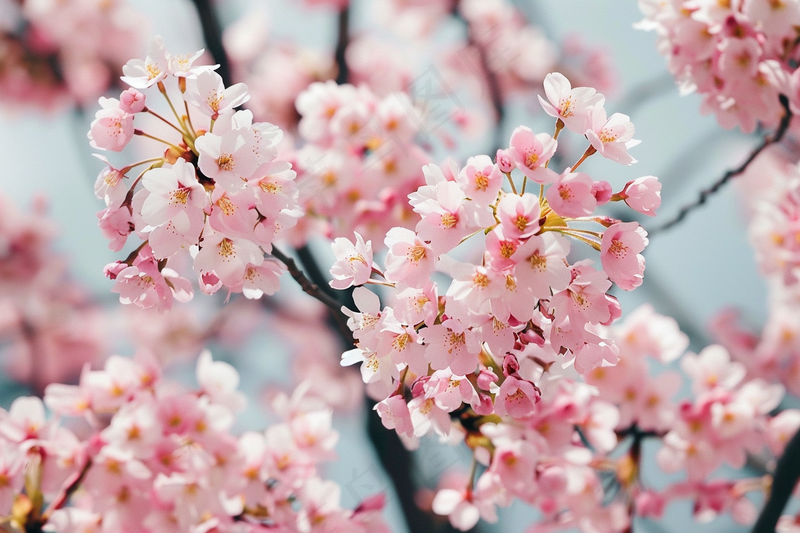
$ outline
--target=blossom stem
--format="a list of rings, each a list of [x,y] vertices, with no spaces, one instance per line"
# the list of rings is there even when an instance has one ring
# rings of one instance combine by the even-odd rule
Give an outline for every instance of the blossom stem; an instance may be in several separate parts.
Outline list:
[[[753,150],[745,161],[739,167],[729,170],[708,188],[701,190],[697,199],[681,208],[676,216],[662,225],[647,230],[650,238],[682,222],[689,213],[705,204],[707,200],[732,179],[743,173],[764,149],[773,144],[779,143],[783,138],[789,127],[793,114],[790,108],[788,98],[781,93],[779,100],[784,109],[784,114],[778,127],[772,135],[767,136],[757,148]]]
[[[564,122],[559,118],[556,122],[553,137],[554,140],[557,140],[559,136],[561,131],[565,126]],[[551,158],[545,163],[544,168],[548,168],[552,158]]]
[[[196,132],[193,126],[190,116],[190,114],[188,106],[188,102],[184,99],[184,105],[186,113],[186,123],[188,126],[188,131],[193,138],[193,141],[196,137]]]
[[[173,114],[180,124],[183,125],[180,115],[177,112],[169,96],[165,86],[164,86],[163,82],[158,82],[157,86],[159,90],[166,100]]]
[[[365,283],[367,284],[384,286],[391,287],[395,287],[397,286],[393,283],[384,281],[370,279]]]
[[[152,158],[143,160],[132,164],[125,167],[129,170],[136,167],[144,164],[157,162],[161,161],[163,163],[164,159],[160,157],[156,158]]]
[[[141,130],[134,130],[134,134],[152,139],[165,144],[178,151],[179,152],[183,152],[184,150],[172,143],[160,138],[146,133]]]
[[[553,231],[573,233],[577,233],[581,234],[588,235],[598,238],[602,238],[603,234],[599,232],[589,230],[560,226],[548,226],[544,228],[547,231]]]
[[[467,488],[467,492],[471,495],[474,485],[475,476],[477,471],[477,466],[478,462],[474,454],[473,454],[471,466]]]
[[[510,172],[506,172],[505,174],[507,178],[513,193],[518,194]]]
[[[138,255],[139,253],[149,241],[145,240],[134,250],[133,250],[123,262],[126,264],[131,265]]]
[[[601,250],[601,244],[595,241],[588,238],[572,232],[573,231],[566,231],[562,230],[561,233],[568,236],[572,237],[585,243],[589,245],[596,250],[599,251]]]
[[[92,465],[92,461],[91,457],[87,457],[86,461],[80,471],[76,472],[66,481],[63,489],[50,505],[47,510],[42,516],[43,523],[49,519],[50,514],[53,510],[57,510],[61,508],[67,503],[74,492],[77,491]]]
[[[571,167],[571,171],[575,171],[589,156],[593,155],[597,151],[594,147],[590,145],[586,150],[579,160]]]
[[[171,127],[183,135],[185,135],[185,131],[179,128],[159,114],[149,108],[145,108],[145,111],[157,118]]]

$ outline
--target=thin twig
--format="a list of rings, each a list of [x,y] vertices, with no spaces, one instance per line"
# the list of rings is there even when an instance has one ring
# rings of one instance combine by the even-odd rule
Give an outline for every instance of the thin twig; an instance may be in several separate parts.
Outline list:
[[[788,99],[785,95],[779,95],[780,102],[785,111],[778,127],[774,133],[766,137],[762,142],[739,167],[727,171],[724,175],[708,188],[701,190],[697,200],[682,207],[674,218],[659,226],[648,230],[650,238],[682,222],[690,212],[705,204],[709,197],[713,195],[733,178],[743,173],[764,149],[773,144],[780,142],[788,129],[793,115],[790,109]]]
[[[310,280],[298,266],[294,259],[280,251],[277,247],[273,246],[271,254],[285,265],[294,279],[301,287],[303,291],[318,300],[329,308],[337,313],[341,313],[341,304],[329,295],[316,284]]]
[[[73,474],[67,481],[62,491],[53,501],[42,517],[42,524],[46,523],[49,518],[52,511],[62,508],[69,500],[72,495],[77,491],[87,474],[92,465],[92,457],[87,457],[81,469]]]
[[[752,529],[752,533],[773,533],[787,503],[800,477],[800,432],[797,432],[788,443],[775,469],[771,490],[763,509]]]

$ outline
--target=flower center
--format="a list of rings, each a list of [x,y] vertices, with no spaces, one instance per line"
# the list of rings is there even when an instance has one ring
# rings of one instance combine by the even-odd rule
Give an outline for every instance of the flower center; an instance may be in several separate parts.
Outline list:
[[[224,215],[229,216],[233,215],[236,210],[235,204],[226,196],[222,196],[217,200],[216,205],[223,211]]]
[[[489,184],[488,177],[481,173],[476,173],[474,177],[475,179],[475,186],[477,190],[484,191],[486,190]]]
[[[225,238],[220,242],[219,249],[219,254],[226,258],[234,254],[234,248],[233,243],[229,238]]]
[[[444,229],[450,229],[454,227],[458,222],[458,218],[454,213],[445,212],[441,217],[441,224]]]
[[[609,248],[608,252],[618,259],[622,259],[626,257],[628,249],[619,239],[613,239]]]
[[[539,155],[534,152],[530,152],[526,154],[525,163],[528,168],[532,169],[536,168],[539,158]]]
[[[225,171],[232,171],[235,166],[235,162],[232,154],[222,153],[219,158],[217,162],[220,170]]]

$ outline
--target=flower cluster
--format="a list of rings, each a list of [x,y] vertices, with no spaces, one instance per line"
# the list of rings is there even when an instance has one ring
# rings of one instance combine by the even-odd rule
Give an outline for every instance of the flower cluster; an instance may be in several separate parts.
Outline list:
[[[744,364],[750,376],[784,384],[791,393],[800,395],[800,321],[797,316],[800,305],[800,259],[798,259],[800,227],[800,172],[795,159],[782,152],[775,150],[762,154],[742,177],[742,184],[748,191],[745,201],[751,216],[749,223],[750,241],[754,248],[759,270],[767,281],[769,314],[760,335],[755,334],[740,323],[736,310],[724,310],[715,317],[712,324],[712,330],[717,340],[729,350],[736,360]]]
[[[694,519],[704,523],[725,512],[744,525],[754,521],[755,507],[746,494],[769,489],[770,476],[739,479],[712,476],[721,465],[740,468],[749,454],[781,454],[788,439],[800,428],[800,411],[790,408],[773,417],[768,415],[783,398],[783,388],[758,379],[744,379],[744,366],[732,362],[722,346],[710,346],[696,355],[683,353],[689,341],[673,319],[655,314],[649,306],[635,310],[623,323],[601,331],[618,349],[618,363],[595,368],[583,378],[555,363],[535,371],[542,396],[532,416],[515,419],[485,416],[473,421],[461,412],[449,422],[452,431],[463,431],[476,459],[472,477],[453,485],[443,481],[431,504],[434,511],[447,517],[460,530],[470,529],[479,519],[496,520],[496,507],[509,505],[514,498],[539,509],[543,519],[527,531],[537,533],[565,530],[627,532],[632,516],[656,519],[663,518],[666,507],[675,500],[692,500]],[[685,472],[685,479],[652,485],[645,481],[653,476],[642,475],[644,442],[658,441],[657,463],[664,472]],[[682,369],[691,381],[693,397],[682,401],[675,397],[683,385],[682,375],[664,368],[664,364],[680,359]],[[528,374],[525,363],[522,359],[519,372]]]
[[[618,362],[619,350],[604,329],[621,315],[620,305],[608,292],[613,284],[628,291],[642,283],[646,234],[638,224],[594,215],[597,207],[610,201],[622,201],[648,215],[660,204],[659,185],[653,176],[637,179],[615,194],[611,186],[576,169],[595,152],[627,165],[634,161],[626,149],[634,145],[632,123],[621,113],[606,117],[603,96],[586,87],[573,88],[565,77],[557,73],[546,76],[543,109],[557,120],[555,137],[519,126],[512,134],[509,147],[498,151],[496,162],[484,155],[469,158],[463,169],[424,166],[426,184],[408,197],[418,220],[414,230],[395,226],[386,233],[384,270],[374,265],[371,244],[356,233],[356,243],[343,238],[333,241],[337,261],[331,270],[334,288],[371,284],[389,286],[391,306],[382,307],[378,295],[361,286],[354,290],[357,311],[346,310],[357,347],[343,355],[342,365],[361,363],[361,372],[386,427],[412,441],[432,431],[444,437],[464,432],[469,445],[498,453],[507,430],[515,441],[515,423],[544,424],[558,415],[559,396],[581,395],[588,410],[589,389],[577,377]],[[507,483],[518,483],[519,488],[486,486],[487,506],[479,514],[491,520],[494,506],[510,494],[519,496],[534,487],[523,472],[533,473],[536,446],[509,441],[510,461],[529,456]],[[586,137],[590,144],[579,161],[559,174],[548,167],[559,143],[556,138],[565,127]],[[601,271],[589,259],[569,263],[570,239],[600,251]],[[463,242],[485,236],[474,261],[460,261],[449,255]],[[614,421],[597,412],[598,435],[613,435]],[[556,432],[571,443],[574,411],[569,411],[567,434]],[[491,435],[481,429],[484,423],[506,421]],[[441,288],[433,273],[444,273],[452,279],[448,287]],[[449,514],[459,506],[434,503],[434,509]],[[483,447],[469,436],[495,440],[494,446]],[[479,515],[471,510],[469,520],[454,519],[460,528]],[[586,224],[599,224],[605,231],[585,229]],[[514,177],[515,170],[523,176],[520,190]],[[538,185],[539,196],[525,190],[534,184]],[[483,490],[480,481],[470,499]],[[506,179],[511,190],[503,190]]]
[[[299,133],[307,143],[294,154],[303,207],[308,215],[316,216],[323,225],[322,232],[329,235],[351,235],[355,230],[370,238],[380,238],[390,227],[409,224],[412,215],[406,197],[425,181],[420,168],[429,161],[429,157],[414,138],[422,125],[422,120],[407,94],[398,91],[379,99],[366,86],[338,85],[330,81],[323,83],[313,83],[297,98],[296,107],[300,114]]]
[[[100,224],[114,251],[120,250],[132,232],[144,241],[124,260],[106,266],[106,274],[117,282],[114,288],[122,302],[167,310],[174,299],[186,302],[193,294],[190,282],[168,266],[185,251],[189,251],[202,292],[210,294],[224,287],[229,292],[241,292],[251,299],[276,292],[283,267],[277,260],[265,257],[278,233],[293,226],[302,213],[298,206],[294,172],[288,162],[277,159],[277,145],[282,135],[281,129],[267,123],[252,122],[252,113],[235,109],[249,99],[246,87],[241,83],[226,88],[213,66],[193,66],[200,53],[184,56],[168,55],[160,39],[154,39],[146,60],[131,60],[124,66],[122,80],[131,86],[117,99],[104,99],[88,134],[94,148],[121,152],[135,135],[160,143],[162,147],[150,158],[118,168],[108,163],[97,179],[95,193],[106,202],[107,208],[99,213]],[[177,123],[172,122],[152,109],[145,90],[154,88],[164,97]],[[165,132],[147,133],[138,126],[147,116]],[[146,168],[132,181],[127,174],[140,165]]]
[[[52,109],[68,105],[87,105],[115,84],[114,75],[127,60],[131,51],[141,49],[145,42],[143,29],[147,26],[141,15],[130,8],[125,0],[67,0],[55,2],[47,0],[34,0],[22,2],[3,2],[0,26],[0,101],[29,104],[46,109]]]
[[[344,509],[339,505],[340,487],[318,477],[318,463],[332,458],[338,435],[331,427],[331,410],[307,402],[300,390],[290,398],[282,395],[273,404],[282,420],[261,432],[246,432],[237,437],[230,432],[236,413],[244,407],[244,396],[236,390],[239,376],[229,364],[214,361],[207,351],[199,357],[196,371],[199,390],[189,390],[161,378],[161,369],[155,360],[141,354],[134,359],[112,356],[101,371],[84,370],[79,385],[49,385],[43,402],[35,397],[17,398],[8,411],[0,410],[0,514],[6,527],[14,531],[95,532],[160,531],[212,531],[245,533],[275,528],[282,531],[388,531],[377,511],[383,506],[380,498],[367,501],[354,511]],[[88,424],[67,427],[59,422],[65,417],[83,417]],[[46,419],[45,405],[59,417]]]
[[[789,98],[794,109],[800,109],[799,93],[800,73],[796,68],[797,42],[796,26],[800,23],[800,3],[794,0],[736,0],[721,2],[706,0],[699,1],[677,0],[666,2],[655,0],[638,0],[645,17],[639,27],[658,32],[658,49],[668,60],[669,69],[679,82],[684,93],[696,91],[703,95],[702,112],[715,113],[720,124],[726,128],[740,127],[745,132],[753,131],[758,123],[767,127],[777,126],[784,112],[778,98],[781,93]]]

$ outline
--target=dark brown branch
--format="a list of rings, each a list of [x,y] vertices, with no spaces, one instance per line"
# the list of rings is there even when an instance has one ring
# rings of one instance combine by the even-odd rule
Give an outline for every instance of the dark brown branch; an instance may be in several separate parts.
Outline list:
[[[346,59],[346,50],[350,41],[350,8],[348,4],[338,12],[338,35],[335,50],[335,60],[338,70],[336,80],[336,84],[345,84],[349,82],[349,68]]]
[[[319,301],[338,314],[341,314],[341,304],[322,289],[316,283],[312,282],[298,266],[294,259],[284,253],[274,246],[273,246],[271,254],[285,265],[291,275],[295,280],[301,286],[302,290]]]
[[[762,142],[738,168],[727,171],[724,175],[708,188],[701,190],[698,199],[693,202],[682,207],[674,218],[659,226],[648,230],[649,236],[652,237],[682,222],[690,212],[705,204],[709,197],[713,195],[733,178],[743,173],[765,148],[773,144],[780,142],[788,129],[793,115],[790,109],[788,99],[785,95],[780,95],[780,102],[785,111],[778,127],[774,133],[766,137]]]
[[[233,83],[230,64],[226,53],[223,46],[221,25],[212,5],[211,0],[192,0],[196,8],[201,25],[204,39],[209,53],[219,65],[217,72],[222,78],[225,86],[229,86]]]
[[[435,517],[429,513],[423,511],[417,506],[414,496],[417,489],[411,477],[411,469],[412,459],[411,454],[401,442],[396,432],[387,430],[383,425],[377,411],[370,409],[367,415],[367,432],[383,468],[393,483],[402,511],[407,523],[408,531],[413,532],[449,533],[457,531],[444,519],[438,523]],[[371,405],[371,401],[367,401],[366,406]]]
[[[800,477],[800,432],[797,432],[788,443],[782,456],[778,461],[774,472],[772,486],[769,496],[753,528],[751,533],[773,533],[787,503]]]

